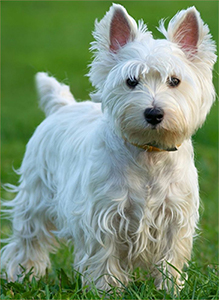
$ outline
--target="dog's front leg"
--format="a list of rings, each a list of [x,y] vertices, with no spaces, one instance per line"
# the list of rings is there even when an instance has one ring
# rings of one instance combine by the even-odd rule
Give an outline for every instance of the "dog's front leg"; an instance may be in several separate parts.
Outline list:
[[[167,253],[162,266],[162,270],[160,276],[160,285],[163,288],[171,288],[173,282],[177,285],[179,289],[183,288],[184,283],[186,274],[184,273],[182,274],[184,265],[187,265],[191,257],[193,242],[193,238],[195,234],[195,230],[197,226],[198,216],[198,199],[195,200],[193,197],[190,197],[190,204],[187,199],[181,202],[182,206],[180,210],[178,205],[178,210],[172,211],[175,215],[175,219],[170,223],[167,238],[169,242],[169,246],[167,250]]]
[[[185,236],[186,230],[186,228],[180,229],[177,235],[173,237],[173,252],[172,256],[174,256],[166,262],[168,273],[167,276],[170,277],[169,284],[173,279],[173,281],[177,286],[179,289],[183,288],[186,274],[184,273],[183,272],[183,267],[186,266],[191,258],[192,247],[193,243],[193,235],[192,231],[194,231],[194,228],[187,228],[188,230],[188,236]]]
[[[181,272],[183,272],[183,267],[188,264],[189,259],[190,260],[191,256],[193,240],[193,236],[192,231],[195,228],[187,227],[179,229],[178,228],[178,232],[173,235],[169,241],[170,245],[169,249],[167,249],[167,252],[161,260],[152,271],[152,275],[155,279],[155,284],[158,289],[162,289],[171,290],[174,283],[174,289],[179,288],[179,289],[183,288],[184,283],[186,274]],[[187,235],[188,232],[191,231],[190,235]]]
[[[129,277],[122,263],[122,258],[119,257],[119,251],[115,236],[111,235],[105,234],[104,239],[104,243],[102,244],[98,241],[94,239],[89,239],[89,246],[88,244],[83,247],[75,247],[75,268],[82,274],[82,281],[84,286],[89,285],[93,282],[98,289],[105,290],[109,290],[111,286],[116,286],[120,287],[127,284],[129,280]]]

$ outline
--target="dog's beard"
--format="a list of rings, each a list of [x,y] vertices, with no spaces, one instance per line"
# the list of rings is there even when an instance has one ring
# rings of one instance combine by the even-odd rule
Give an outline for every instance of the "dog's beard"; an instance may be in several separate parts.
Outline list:
[[[136,144],[137,145],[142,146],[146,145],[162,149],[170,149],[175,147],[181,144],[182,142],[182,136],[176,132],[172,132],[167,130],[148,129],[148,130],[137,132],[138,131],[134,131],[131,133],[127,134],[123,134],[124,139],[132,144]]]
[[[129,118],[121,118],[121,122],[117,122],[118,135],[119,135],[123,138],[130,143],[139,145],[140,146],[147,145],[163,149],[173,148],[178,145],[179,145],[185,140],[189,138],[188,127],[185,126],[185,122],[182,118],[182,120],[171,119],[165,120],[159,124],[155,126],[147,124],[145,120],[138,120],[138,122]]]

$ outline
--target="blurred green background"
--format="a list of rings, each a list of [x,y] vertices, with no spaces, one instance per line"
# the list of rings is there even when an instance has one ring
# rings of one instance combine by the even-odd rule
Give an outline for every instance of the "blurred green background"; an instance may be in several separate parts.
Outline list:
[[[1,72],[1,92],[2,102],[1,106],[2,122],[2,183],[17,183],[18,178],[11,168],[19,168],[25,150],[25,146],[38,124],[43,120],[44,116],[38,107],[34,83],[34,76],[39,71],[48,71],[58,79],[70,85],[71,89],[76,99],[84,100],[88,98],[92,88],[87,77],[83,76],[88,72],[87,64],[91,62],[92,55],[89,51],[89,44],[93,39],[91,33],[94,27],[94,19],[101,19],[112,3],[108,1],[18,1],[8,2],[4,1],[1,5],[1,57],[2,61]],[[218,196],[217,191],[218,184],[217,161],[218,157],[217,140],[218,135],[217,112],[217,104],[215,104],[204,126],[193,138],[195,149],[196,165],[199,171],[201,199],[204,205],[200,224],[201,232],[195,244],[194,251],[194,258],[201,265],[217,263]],[[163,37],[156,29],[161,18],[167,18],[166,24],[177,11],[194,5],[199,10],[204,21],[209,25],[211,33],[216,41],[218,37],[218,1],[119,1],[135,19],[143,19],[156,38]],[[10,229],[8,222],[2,221],[2,232],[9,233]],[[2,190],[2,198],[10,199],[11,195]],[[214,81],[217,90],[217,65],[214,72]],[[61,252],[59,263],[66,260]]]

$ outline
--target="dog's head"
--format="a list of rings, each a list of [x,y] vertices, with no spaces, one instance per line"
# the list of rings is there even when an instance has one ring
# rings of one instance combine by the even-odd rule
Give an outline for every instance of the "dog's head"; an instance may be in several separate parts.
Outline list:
[[[113,126],[116,133],[130,142],[140,145],[148,144],[157,146],[165,149],[173,147],[187,139],[202,125],[210,109],[215,97],[214,88],[212,82],[212,69],[216,60],[215,49],[215,43],[212,41],[208,26],[204,24],[197,10],[192,7],[177,13],[169,23],[167,31],[162,20],[159,29],[166,39],[154,39],[141,20],[138,24],[134,20],[121,5],[113,4],[109,11],[99,23],[96,21],[94,34],[95,40],[90,47],[95,56],[89,71],[90,79],[96,90],[91,96],[93,101],[102,102],[102,109],[109,122],[109,126]]]

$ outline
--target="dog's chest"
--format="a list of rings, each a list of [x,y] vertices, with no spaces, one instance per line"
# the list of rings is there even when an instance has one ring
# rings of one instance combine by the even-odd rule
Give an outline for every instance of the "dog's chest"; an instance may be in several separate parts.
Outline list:
[[[139,164],[130,164],[127,168],[125,174],[127,185],[129,192],[129,199],[131,204],[137,203],[141,203],[145,206],[150,205],[150,202],[156,201],[158,205],[162,204],[165,200],[169,190],[169,186],[173,183],[174,169],[174,163],[170,160],[164,160],[163,162],[157,159],[150,159],[146,154],[145,156],[141,155]]]
[[[173,172],[169,165],[155,164],[153,162],[147,163],[142,167],[130,166],[127,170],[126,178],[127,182],[128,194],[128,198],[125,206],[124,207],[124,213],[129,221],[129,229],[132,233],[139,229],[140,226],[146,226],[153,227],[153,225],[159,222],[164,224],[161,219],[168,218],[169,210],[169,205],[173,205],[169,202],[169,198],[168,196],[170,187],[172,183],[172,178]]]

